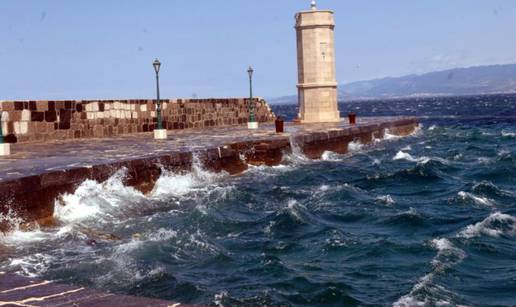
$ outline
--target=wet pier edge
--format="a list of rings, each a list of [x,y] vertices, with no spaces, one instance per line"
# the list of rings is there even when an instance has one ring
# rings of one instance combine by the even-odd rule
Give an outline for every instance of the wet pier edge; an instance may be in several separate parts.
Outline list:
[[[374,139],[382,139],[386,132],[393,135],[406,136],[414,132],[418,124],[416,118],[363,118],[355,125],[351,126],[344,122],[333,124],[306,124],[302,125],[286,124],[285,133],[276,134],[272,124],[263,125],[257,130],[250,130],[242,126],[174,131],[169,131],[169,139],[162,141],[154,140],[150,133],[140,133],[116,138],[54,141],[46,143],[14,144],[13,155],[0,158],[0,217],[14,214],[28,223],[36,221],[41,225],[52,223],[52,219],[55,200],[64,193],[73,193],[78,186],[88,178],[102,183],[120,170],[125,171],[124,184],[145,193],[151,192],[156,182],[164,170],[177,172],[190,170],[195,159],[207,169],[217,172],[225,171],[231,174],[237,174],[246,170],[249,165],[266,165],[271,166],[280,164],[284,155],[296,150],[300,151],[308,158],[319,159],[326,150],[342,154],[347,152],[349,143],[355,141],[365,144],[372,143]],[[7,231],[9,226],[5,218],[0,220],[0,231]]]
[[[138,307],[146,306],[167,307],[175,307],[192,306],[155,299],[143,298],[124,295],[118,295],[76,286],[65,285],[49,281],[37,280],[10,274],[0,272],[0,306],[16,306],[21,307],[50,306],[54,307],[59,306],[86,306],[90,307],[97,306],[122,306],[127,307],[131,306]]]

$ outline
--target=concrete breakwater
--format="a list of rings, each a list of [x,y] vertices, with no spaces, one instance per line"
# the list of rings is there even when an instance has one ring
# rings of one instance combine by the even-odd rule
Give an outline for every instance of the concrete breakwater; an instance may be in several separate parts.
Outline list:
[[[146,132],[153,131],[156,125],[156,100],[74,100],[52,101],[0,101],[0,107],[2,118],[2,129],[6,143],[21,143],[41,141],[86,138],[104,138],[140,132]],[[162,112],[163,128],[170,130],[179,130],[191,128],[202,128],[217,127],[246,124],[249,117],[249,99],[239,98],[229,99],[162,99]],[[257,98],[252,100],[257,122],[269,122],[274,119],[274,115],[266,102],[262,98]]]
[[[14,214],[27,222],[36,221],[42,223],[53,216],[55,200],[65,193],[73,193],[79,184],[89,179],[104,182],[120,170],[125,170],[124,184],[135,188],[144,193],[150,192],[163,171],[181,172],[190,170],[196,159],[206,168],[216,172],[225,171],[231,174],[237,174],[246,170],[249,165],[277,165],[281,163],[284,154],[298,150],[308,158],[317,160],[326,151],[346,153],[350,142],[371,143],[375,139],[382,139],[386,133],[401,136],[410,135],[417,127],[417,120],[413,118],[365,118],[353,126],[342,123],[329,124],[287,125],[286,133],[276,134],[272,125],[263,125],[259,130],[250,131],[242,127],[184,130],[172,133],[167,141],[154,141],[148,133],[115,138],[92,140],[88,142],[81,142],[74,140],[55,142],[48,144],[17,144],[15,150],[16,154],[0,160],[0,212],[4,216]],[[5,232],[9,227],[8,220],[3,219],[1,229]]]

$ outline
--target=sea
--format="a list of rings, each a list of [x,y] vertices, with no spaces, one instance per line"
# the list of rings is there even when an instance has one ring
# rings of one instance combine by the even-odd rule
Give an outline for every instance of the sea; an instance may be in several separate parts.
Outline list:
[[[370,145],[352,143],[348,155],[325,152],[320,160],[310,160],[297,151],[287,155],[281,165],[253,167],[239,176],[209,172],[197,161],[189,172],[180,173],[164,172],[151,194],[145,195],[122,184],[123,169],[106,182],[84,181],[75,192],[56,199],[55,213],[59,226],[25,231],[19,229],[0,236],[0,271],[51,280],[125,294],[165,299],[177,302],[218,306],[516,306],[516,95],[420,98],[344,102],[339,106],[343,117],[353,111],[358,117],[406,115],[419,117],[420,125],[414,134],[402,139],[391,135]],[[271,106],[276,114],[290,120],[297,115],[296,105]],[[14,214],[9,214],[13,226],[19,222]]]

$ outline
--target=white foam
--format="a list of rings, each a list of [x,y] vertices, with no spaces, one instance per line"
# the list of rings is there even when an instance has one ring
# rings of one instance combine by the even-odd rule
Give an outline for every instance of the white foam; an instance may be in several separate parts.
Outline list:
[[[287,155],[284,156],[284,159],[290,162],[303,164],[312,161],[306,157],[298,143],[296,143],[293,137],[289,137],[291,152]]]
[[[413,162],[424,165],[431,161],[437,161],[443,164],[448,165],[449,161],[445,159],[438,157],[426,157],[428,156],[416,157],[413,156],[409,153],[407,153],[402,150],[401,150],[391,159],[395,161],[400,160],[405,160],[411,162]]]
[[[0,244],[8,246],[18,246],[21,244],[31,244],[37,242],[46,240],[49,236],[49,234],[42,231],[37,227],[29,231],[25,231],[19,228],[24,221],[13,211],[11,209],[5,214],[0,214],[0,220],[6,222],[10,230],[8,233],[0,232]]]
[[[122,184],[127,172],[126,168],[118,171],[105,182],[101,183],[91,180],[87,180],[80,185],[73,194],[66,194],[59,198],[55,201],[54,216],[57,220],[66,223],[76,223],[95,218],[99,222],[110,218],[112,211],[116,210],[139,198],[144,198],[143,194],[131,187],[128,187]]]
[[[484,220],[473,225],[469,225],[462,231],[457,236],[469,239],[475,237],[483,235],[494,237],[498,237],[502,235],[509,236],[516,236],[516,218],[508,214],[504,214],[500,212],[496,212],[491,214]]]
[[[516,137],[516,132],[510,132],[502,131],[501,133],[503,137]]]
[[[150,197],[157,199],[161,199],[164,197],[180,197],[189,194],[189,193],[201,190],[227,176],[228,175],[224,172],[217,174],[204,169],[196,156],[194,156],[191,172],[180,174],[165,170],[157,181],[153,190],[150,194]]]
[[[445,238],[435,238],[429,244],[438,251],[436,256],[432,260],[433,271],[425,275],[416,283],[408,294],[401,297],[392,305],[396,307],[442,305],[446,306],[446,304],[453,305],[453,304],[447,301],[436,297],[439,292],[442,295],[448,295],[451,293],[443,287],[438,285],[433,285],[433,281],[435,276],[442,273],[447,269],[461,262],[466,256],[465,252],[455,246],[452,242]],[[421,295],[419,291],[428,290],[433,294],[433,297],[429,297],[425,294]]]
[[[403,137],[398,135],[392,134],[390,133],[389,129],[386,129],[384,133],[384,139],[387,140],[394,140],[402,138]]]
[[[491,207],[495,205],[494,204],[493,201],[489,199],[484,197],[476,196],[471,193],[463,191],[459,191],[461,192],[458,192],[458,195],[463,201],[472,200],[475,204],[483,206],[487,206]]]
[[[25,276],[32,277],[37,277],[46,272],[55,259],[53,256],[45,254],[40,253],[36,253],[21,258],[17,258],[11,259],[9,265],[10,269]]]
[[[492,159],[487,157],[478,157],[477,160],[480,164],[488,164],[492,162]]]
[[[401,150],[393,157],[393,159],[394,161],[399,160],[406,160],[411,162],[415,162],[425,164],[429,161],[430,161],[430,158],[425,156],[418,158],[414,158],[412,155]]]
[[[339,162],[343,160],[344,155],[343,155],[329,151],[325,151],[322,155],[320,160],[334,162]]]
[[[389,195],[384,195],[382,196],[378,196],[376,199],[376,201],[387,205],[391,205],[396,203],[394,199]]]
[[[320,191],[324,192],[329,190],[330,188],[330,186],[328,185],[324,185],[324,184],[320,186],[319,189]]]
[[[300,211],[301,210],[301,206],[296,200],[290,199],[287,204],[286,211],[295,219],[300,222],[304,222],[304,220]]]
[[[177,231],[172,230],[168,229],[161,228],[155,232],[148,235],[147,238],[150,241],[157,242],[166,241],[177,237],[178,235]]]
[[[429,127],[428,130],[431,131],[435,130],[437,127],[436,125],[433,125]]]
[[[353,141],[349,143],[348,144],[348,151],[351,153],[361,151],[363,149],[364,145],[358,141]]]

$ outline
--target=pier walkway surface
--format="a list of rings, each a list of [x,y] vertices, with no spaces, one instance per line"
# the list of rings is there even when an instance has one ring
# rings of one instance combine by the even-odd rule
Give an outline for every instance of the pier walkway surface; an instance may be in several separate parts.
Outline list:
[[[169,140],[154,140],[151,133],[140,133],[111,138],[86,139],[55,141],[40,143],[12,144],[12,150],[13,154],[6,157],[0,157],[0,183],[11,180],[51,172],[83,167],[90,168],[96,165],[103,165],[116,162],[160,156],[169,153],[189,153],[211,149],[222,148],[232,144],[261,141],[265,142],[284,141],[290,141],[290,137],[298,137],[321,133],[327,134],[333,131],[347,131],[357,137],[366,130],[373,130],[383,125],[388,128],[394,128],[406,125],[415,125],[416,121],[412,118],[374,117],[359,119],[357,125],[351,126],[343,122],[331,124],[305,124],[301,125],[286,123],[285,128],[285,133],[279,134],[275,133],[274,124],[262,124],[258,130],[249,130],[244,126],[237,126],[220,128],[175,130],[168,131]],[[328,135],[326,139],[331,139],[332,135]]]
[[[0,306],[19,307],[32,307],[47,306],[51,307],[66,306],[84,306],[93,307],[97,306],[126,307],[141,307],[145,306],[168,307],[175,307],[192,306],[160,300],[113,294],[104,292],[97,290],[87,289],[76,286],[65,285],[48,281],[42,281],[14,275],[7,274],[0,272]]]

